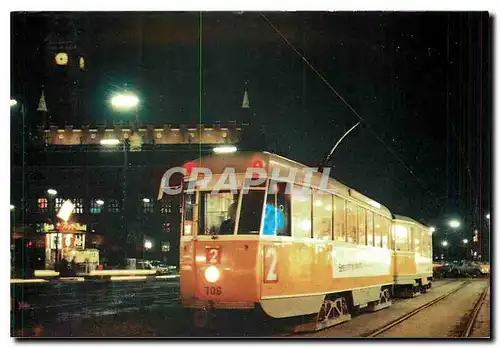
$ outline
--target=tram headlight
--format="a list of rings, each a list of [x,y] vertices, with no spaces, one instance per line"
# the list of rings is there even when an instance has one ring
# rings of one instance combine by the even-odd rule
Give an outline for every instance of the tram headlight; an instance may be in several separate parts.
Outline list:
[[[209,266],[205,271],[205,278],[208,282],[213,283],[217,282],[218,281],[220,276],[220,272],[218,268],[217,267],[212,265],[213,266]]]

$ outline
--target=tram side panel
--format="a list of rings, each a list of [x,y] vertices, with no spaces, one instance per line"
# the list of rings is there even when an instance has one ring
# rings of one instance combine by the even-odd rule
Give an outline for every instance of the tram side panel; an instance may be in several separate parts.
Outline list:
[[[348,294],[352,300],[352,305],[361,307],[379,299],[381,288],[385,286],[390,287],[393,279],[392,274],[391,255],[389,249],[364,246],[343,242],[331,242],[308,240],[296,240],[283,238],[278,240],[266,240],[262,242],[262,261],[261,305],[263,309],[269,316],[278,318],[317,313],[326,296],[334,296],[341,293]]]

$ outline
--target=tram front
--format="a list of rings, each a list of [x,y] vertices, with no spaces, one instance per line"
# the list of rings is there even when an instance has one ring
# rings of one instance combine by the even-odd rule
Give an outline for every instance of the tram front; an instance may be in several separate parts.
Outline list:
[[[202,167],[199,162],[185,164],[186,171],[182,187],[182,212],[180,246],[180,300],[184,307],[193,309],[196,326],[206,326],[211,311],[223,309],[254,309],[258,303],[260,296],[259,234],[261,227],[262,213],[264,206],[266,184],[264,179],[260,184],[255,182],[251,185],[245,184],[245,175],[248,164],[248,160],[240,161],[242,156],[203,158],[203,170],[197,170]],[[230,164],[234,170],[229,171],[225,170]],[[233,173],[232,177],[226,173]]]

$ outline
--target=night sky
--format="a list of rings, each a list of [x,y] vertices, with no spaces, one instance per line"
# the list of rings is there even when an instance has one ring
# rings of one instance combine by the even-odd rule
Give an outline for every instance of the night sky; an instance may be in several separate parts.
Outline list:
[[[365,121],[349,135],[338,148],[332,158],[332,176],[387,206],[392,212],[410,216],[427,223],[438,222],[449,216],[461,217],[469,227],[477,225],[490,208],[491,83],[489,17],[487,13],[351,13],[296,12],[292,13],[265,13],[267,17]],[[159,13],[102,13],[65,15],[69,20],[56,21],[53,14],[14,14],[12,18],[12,95],[23,94],[32,106],[28,117],[36,118],[36,107],[42,86],[50,78],[45,40],[56,35],[73,40],[86,56],[85,96],[77,119],[81,124],[113,119],[107,99],[111,93],[124,87],[137,91],[141,97],[141,119],[157,125],[166,123],[195,125],[200,120],[200,89],[202,123],[235,121],[249,122],[252,135],[247,138],[245,146],[258,147],[316,167],[333,145],[359,119],[258,13],[204,13],[201,22],[202,41],[200,46],[200,13]],[[56,97],[47,91],[47,105],[54,119],[63,124]],[[250,110],[240,109],[245,87],[249,92]],[[62,29],[64,22],[68,23],[69,32]],[[200,54],[202,77],[200,85]]]

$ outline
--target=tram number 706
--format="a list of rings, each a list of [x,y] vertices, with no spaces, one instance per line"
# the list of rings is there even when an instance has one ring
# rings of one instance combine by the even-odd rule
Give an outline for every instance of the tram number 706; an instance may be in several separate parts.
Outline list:
[[[204,287],[206,296],[207,295],[222,295],[222,289],[219,285],[219,287]]]

